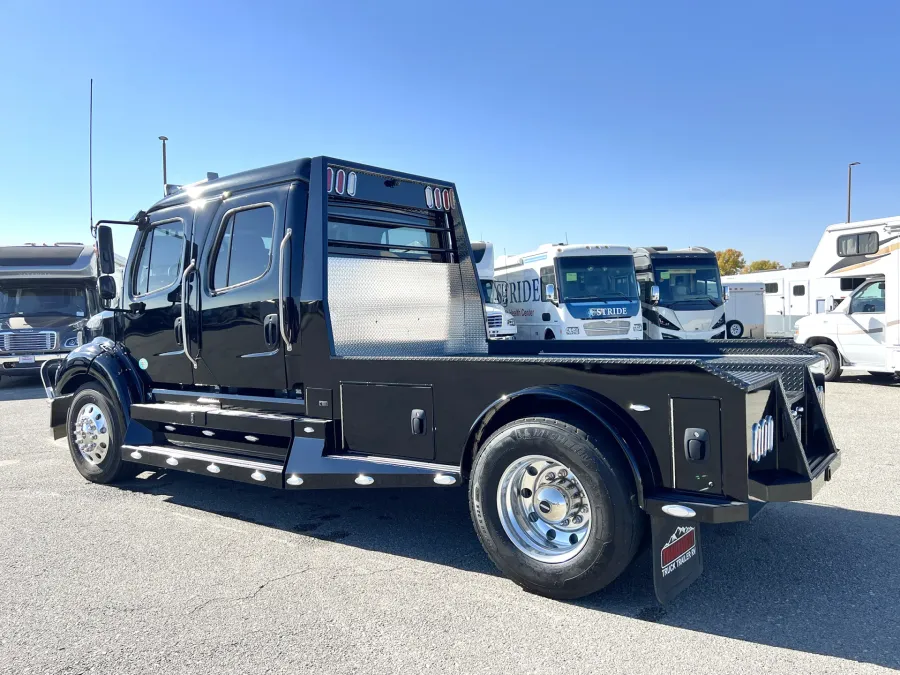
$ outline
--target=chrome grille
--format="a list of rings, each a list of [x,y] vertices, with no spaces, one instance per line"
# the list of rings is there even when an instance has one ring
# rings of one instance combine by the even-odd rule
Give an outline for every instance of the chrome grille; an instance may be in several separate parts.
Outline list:
[[[56,344],[57,336],[55,332],[46,331],[38,333],[29,333],[13,332],[1,334],[3,350],[9,352],[27,352],[48,351],[56,348]]]
[[[601,321],[587,322],[583,325],[584,333],[588,336],[619,336],[628,334],[631,322],[628,320],[611,320],[607,321]]]
[[[502,314],[488,314],[487,319],[487,324],[489,328],[498,328],[502,327],[503,323]]]

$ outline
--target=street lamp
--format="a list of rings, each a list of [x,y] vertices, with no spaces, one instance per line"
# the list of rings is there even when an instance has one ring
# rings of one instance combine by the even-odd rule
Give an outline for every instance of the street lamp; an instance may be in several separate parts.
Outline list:
[[[847,218],[846,222],[849,223],[851,222],[851,200],[852,178],[852,168],[855,166],[860,164],[860,162],[853,162],[848,165],[848,177],[847,200]]]
[[[164,196],[166,196],[167,175],[166,158],[166,143],[168,139],[166,136],[163,135],[158,137],[162,142],[162,160],[163,174],[164,192]]]

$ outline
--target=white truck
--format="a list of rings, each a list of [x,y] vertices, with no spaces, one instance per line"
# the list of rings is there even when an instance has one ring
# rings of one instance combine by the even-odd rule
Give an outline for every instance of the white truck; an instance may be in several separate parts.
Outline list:
[[[517,340],[557,340],[642,339],[642,312],[634,268],[633,250],[627,247],[596,244],[586,245],[544,244],[534,251],[523,254],[498,257],[496,264],[496,289],[501,303],[515,319],[518,329]]]
[[[765,324],[764,283],[745,283],[735,282],[727,283],[723,282],[723,294],[725,298],[726,338],[731,339],[747,338],[752,339],[765,339],[766,335]]]
[[[790,268],[727,276],[723,277],[723,284],[756,282],[765,284],[766,332],[769,337],[793,337],[796,322],[803,317],[831,311],[872,276],[871,265],[878,254],[851,253],[843,256],[838,247],[839,240],[846,243],[852,240],[855,232],[864,232],[900,226],[900,216],[849,223],[839,223],[826,228],[809,262],[794,263]],[[881,240],[881,246],[893,243]]]
[[[511,340],[515,338],[517,331],[516,321],[504,308],[499,301],[496,285],[494,266],[493,244],[491,242],[477,241],[471,243],[472,251],[476,266],[483,303],[485,308],[486,326],[489,339]]]
[[[828,227],[816,255],[827,246],[837,261],[827,269],[834,282],[846,279],[860,279],[856,290],[830,311],[824,311],[801,318],[796,323],[794,339],[825,356],[819,367],[829,381],[837,379],[845,367],[863,370],[885,377],[895,377],[900,371],[900,217],[884,220],[866,221]]]
[[[690,339],[694,340],[721,339],[726,338],[724,296],[716,256],[710,249],[699,247],[671,250],[665,246],[637,248],[634,254],[634,264],[641,291],[644,317],[644,334],[646,339]]]

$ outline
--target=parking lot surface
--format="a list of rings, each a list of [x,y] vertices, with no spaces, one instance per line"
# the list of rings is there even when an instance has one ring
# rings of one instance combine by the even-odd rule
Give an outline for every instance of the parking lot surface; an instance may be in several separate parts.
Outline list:
[[[368,490],[291,493],[177,473],[147,474],[113,487],[86,483],[72,466],[65,441],[53,442],[47,425],[48,409],[37,381],[2,381],[0,393],[0,672],[5,673],[351,673],[355,672],[566,673],[866,673],[900,669],[900,385],[886,385],[862,375],[828,386],[826,406],[834,435],[844,453],[842,468],[812,503],[770,504],[753,522],[704,528],[704,576],[667,608],[654,599],[649,554],[646,550],[623,576],[603,592],[584,600],[566,604],[529,595],[496,573],[481,548],[470,524],[464,490]]]

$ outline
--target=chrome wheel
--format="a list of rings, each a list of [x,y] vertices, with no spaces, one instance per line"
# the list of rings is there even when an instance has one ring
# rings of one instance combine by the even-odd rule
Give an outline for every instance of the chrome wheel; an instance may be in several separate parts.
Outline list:
[[[576,476],[568,467],[546,456],[530,455],[516,460],[502,474],[498,488],[497,503],[501,524],[512,542],[518,549],[530,557],[541,562],[558,563],[570,560],[582,550],[591,531],[591,506],[584,488]]]
[[[109,425],[101,409],[95,403],[87,403],[80,410],[75,420],[73,432],[74,443],[84,459],[91,464],[96,465],[102,462],[105,458],[109,449],[110,442]]]

